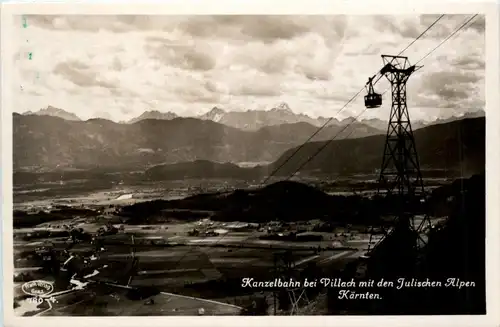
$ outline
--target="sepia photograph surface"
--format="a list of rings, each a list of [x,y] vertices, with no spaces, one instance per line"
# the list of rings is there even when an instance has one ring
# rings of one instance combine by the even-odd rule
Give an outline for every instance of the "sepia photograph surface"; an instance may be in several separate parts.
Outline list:
[[[207,15],[108,13],[57,14],[16,11],[9,20],[9,52],[3,62],[11,72],[1,89],[8,90],[10,107],[2,115],[2,125],[11,124],[11,140],[12,158],[9,217],[4,216],[4,236],[10,238],[8,257],[4,254],[4,288],[9,288],[3,309],[16,317],[84,317],[205,316],[378,316],[487,315],[486,226],[486,184],[496,171],[486,169],[487,154],[486,119],[495,108],[486,106],[486,59],[488,15],[482,9],[463,13],[339,14],[306,15],[228,14]]]

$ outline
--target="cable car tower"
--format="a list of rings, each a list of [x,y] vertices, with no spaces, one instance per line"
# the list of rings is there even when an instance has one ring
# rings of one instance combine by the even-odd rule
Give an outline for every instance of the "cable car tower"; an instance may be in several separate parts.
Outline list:
[[[389,196],[396,194],[403,196],[423,195],[424,190],[417,152],[408,110],[406,101],[407,97],[406,92],[406,84],[410,76],[422,66],[411,66],[407,57],[382,55],[384,66],[379,73],[388,79],[391,84],[392,103],[387,132],[382,165],[379,180],[379,190],[384,189]],[[372,94],[369,93],[365,98],[365,104],[368,108],[379,107],[382,103],[381,95],[374,93],[373,90],[372,78],[368,79],[371,87]]]
[[[418,227],[415,227],[414,218],[415,211],[420,207],[424,191],[423,182],[406,100],[406,84],[410,76],[423,66],[411,65],[407,57],[387,55],[382,55],[383,67],[379,72],[369,79],[366,85],[368,93],[364,99],[366,108],[379,108],[382,104],[382,95],[374,92],[374,85],[384,76],[391,83],[392,104],[389,118],[381,168],[378,183],[378,194],[385,195],[385,204],[390,205],[389,214],[395,217],[396,226],[389,234],[384,228],[384,237],[374,246],[373,250],[386,238],[394,232],[403,230],[405,236],[401,238],[408,246],[417,247],[421,239],[419,235],[425,221],[429,222],[427,214]],[[366,258],[371,257],[370,246]],[[372,240],[373,233],[370,237],[370,245]]]
[[[131,283],[133,279],[137,273],[139,261],[139,258],[135,255],[136,253],[136,247],[135,242],[134,235],[131,235],[131,246],[132,244],[131,253],[131,263],[130,268],[127,273],[129,275],[128,278],[126,286],[130,286]]]
[[[274,315],[277,315],[278,306],[279,307],[290,315],[299,315],[304,307],[307,307],[311,302],[307,296],[308,288],[303,286],[299,287],[294,287],[276,290],[273,291],[273,304],[272,306]],[[281,279],[285,281],[293,280],[297,281],[300,280],[298,275],[299,271],[296,269],[292,252],[288,250],[284,252],[274,252],[274,265],[273,272],[275,276],[275,279]]]

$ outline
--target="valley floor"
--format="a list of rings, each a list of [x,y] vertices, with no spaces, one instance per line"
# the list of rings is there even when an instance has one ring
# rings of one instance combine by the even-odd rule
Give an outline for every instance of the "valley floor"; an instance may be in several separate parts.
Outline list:
[[[268,303],[267,311],[272,310],[272,293],[241,287],[241,279],[252,276],[258,280],[270,280],[274,278],[274,253],[293,250],[293,266],[297,269],[305,269],[313,263],[319,273],[332,275],[367,252],[370,240],[367,226],[338,227],[328,232],[314,232],[312,228],[324,222],[304,218],[303,222],[281,227],[281,233],[288,233],[300,228],[320,238],[314,241],[297,241],[266,239],[269,229],[276,228],[275,224],[248,224],[244,222],[228,222],[212,221],[208,218],[185,221],[178,220],[152,225],[138,225],[116,224],[116,209],[129,204],[158,198],[161,193],[161,187],[141,186],[135,187],[116,187],[115,189],[53,199],[32,197],[31,201],[17,202],[14,209],[35,212],[66,206],[83,209],[114,208],[108,212],[104,211],[99,218],[68,217],[62,220],[47,222],[31,227],[14,229],[14,287],[16,312],[20,315],[191,315],[201,308],[203,313],[210,315],[240,314],[243,308],[255,303],[255,297],[264,297]],[[33,237],[38,232],[63,232],[69,228],[79,228],[88,233],[95,233],[111,221],[121,230],[116,235],[105,238],[102,244],[104,251],[100,252],[97,259],[109,268],[99,271],[100,283],[127,285],[126,289],[115,286],[110,290],[100,284],[91,285],[84,289],[70,291],[64,283],[54,290],[58,304],[45,302],[37,306],[27,302],[21,288],[23,282],[41,279],[59,285],[58,277],[41,269],[42,263],[34,254],[36,250],[48,244],[55,250],[62,252],[69,247],[72,255],[89,256],[95,251],[95,246],[83,241],[73,245],[70,237]],[[153,287],[160,292],[146,300],[132,300],[126,296],[127,288]],[[118,276],[133,257],[138,259],[138,266],[133,277],[126,284]],[[196,190],[185,188],[171,189],[162,199],[183,197]],[[381,238],[375,235],[372,239],[372,246]],[[416,217],[415,225],[419,224],[423,217]],[[215,235],[204,235],[204,231],[213,231]],[[191,235],[194,230],[201,231],[200,235]],[[436,225],[440,219],[434,219]]]

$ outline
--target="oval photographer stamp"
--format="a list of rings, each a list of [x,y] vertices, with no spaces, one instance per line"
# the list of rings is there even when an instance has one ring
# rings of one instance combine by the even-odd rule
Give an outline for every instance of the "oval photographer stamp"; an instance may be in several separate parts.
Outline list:
[[[35,297],[42,297],[48,295],[54,291],[54,287],[52,283],[46,281],[40,280],[34,280],[36,281],[32,281],[24,283],[21,288],[24,293]]]

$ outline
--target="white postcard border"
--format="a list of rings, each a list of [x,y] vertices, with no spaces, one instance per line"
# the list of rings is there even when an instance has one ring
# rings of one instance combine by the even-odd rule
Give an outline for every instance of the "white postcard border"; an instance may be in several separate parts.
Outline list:
[[[86,4],[68,3],[17,3],[3,4],[1,11],[1,93],[2,109],[1,113],[2,159],[1,171],[2,185],[2,216],[3,310],[5,326],[56,326],[62,324],[74,327],[89,326],[177,326],[328,326],[334,325],[347,326],[462,326],[499,326],[500,290],[499,276],[500,266],[500,175],[498,171],[500,164],[500,145],[499,57],[499,5],[493,1],[488,2],[470,1],[370,1],[341,1],[311,0],[304,1],[252,0],[177,0],[158,3],[142,3],[119,2],[98,4],[90,0]],[[486,141],[486,152],[487,250],[487,316],[316,316],[262,317],[34,317],[18,317],[14,315],[12,303],[13,293],[12,174],[12,85],[11,81],[13,50],[9,37],[14,15],[29,14],[162,14],[181,15],[204,14],[244,14],[383,14],[387,15],[432,13],[437,14],[470,14],[477,13],[486,15]]]

